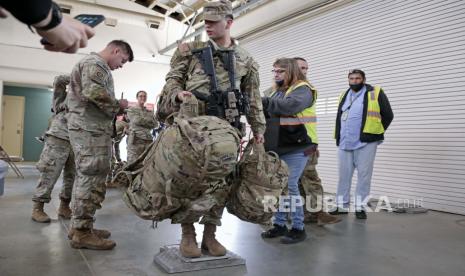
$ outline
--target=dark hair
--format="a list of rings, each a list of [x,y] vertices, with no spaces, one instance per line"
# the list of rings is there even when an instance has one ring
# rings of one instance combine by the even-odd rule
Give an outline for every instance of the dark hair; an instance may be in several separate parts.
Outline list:
[[[366,80],[364,71],[363,71],[359,69],[352,69],[354,70],[349,70],[348,76],[349,78],[351,74],[360,74],[362,76],[363,80]]]
[[[279,58],[273,63],[273,67],[278,67],[284,69],[285,71],[284,83],[281,87],[281,88],[286,89],[300,81],[307,81],[306,77],[301,71],[295,58]]]
[[[146,97],[147,96],[147,92],[143,90],[141,90],[137,92],[136,95],[136,99],[140,93],[145,93]]]
[[[297,60],[298,62],[298,60],[302,61],[307,62],[307,60],[301,57],[294,57],[293,59]]]
[[[225,19],[228,20],[229,19],[233,20],[234,18],[232,14],[227,14],[226,16],[225,14]]]
[[[134,57],[132,49],[130,45],[126,41],[120,40],[114,40],[107,44],[107,46],[108,46],[112,45],[121,49],[129,56],[128,61],[131,62],[133,61]]]

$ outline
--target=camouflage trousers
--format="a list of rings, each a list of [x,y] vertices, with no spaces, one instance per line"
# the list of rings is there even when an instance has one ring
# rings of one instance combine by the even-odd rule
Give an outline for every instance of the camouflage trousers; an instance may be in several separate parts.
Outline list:
[[[70,201],[72,193],[73,185],[75,178],[75,172],[74,155],[69,141],[65,140],[50,135],[46,135],[45,142],[38,164],[37,162],[37,168],[41,174],[40,175],[39,181],[32,199],[33,201],[40,202],[49,203],[51,199],[51,193],[62,171],[63,171],[63,185],[59,197],[65,201]]]
[[[317,150],[310,155],[307,163],[299,183],[299,188],[301,196],[306,199],[304,207],[304,213],[311,213],[306,209],[307,200],[310,200],[310,207],[315,210],[317,207],[322,208],[323,201],[323,188],[321,182],[321,180],[318,175],[316,168],[318,161]]]
[[[109,134],[103,131],[89,131],[81,129],[74,129],[70,128],[69,131],[70,142],[75,154],[76,174],[76,179],[72,194],[73,196],[72,209],[73,213],[71,221],[71,227],[79,229],[91,229],[93,225],[94,217],[96,210],[101,208],[101,204],[105,197],[106,190],[105,179],[110,169],[111,147],[111,139]]]
[[[190,214],[189,210],[185,210],[182,215],[172,217],[172,224],[190,223],[194,223],[199,222],[201,224],[213,224],[217,226],[221,226],[221,220],[224,209],[229,195],[230,189],[229,185],[225,184],[218,187],[211,193],[209,198],[215,202],[215,206],[206,213],[204,215],[200,216],[198,214]],[[200,222],[199,221],[199,217],[201,217]]]
[[[131,134],[129,134],[127,140],[128,138],[127,147],[127,160],[128,164],[129,164],[136,160],[148,147],[152,142],[153,141],[149,140],[140,139]]]

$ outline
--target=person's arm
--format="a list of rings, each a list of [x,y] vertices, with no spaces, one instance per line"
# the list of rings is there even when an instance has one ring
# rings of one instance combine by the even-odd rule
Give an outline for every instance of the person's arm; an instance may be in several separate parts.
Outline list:
[[[386,95],[382,89],[381,90],[378,99],[378,100],[380,107],[380,111],[382,123],[385,130],[387,130],[392,121],[394,117],[394,115],[389,101]]]
[[[53,99],[53,105],[52,107],[55,113],[58,113],[66,109],[66,102],[65,100],[67,95],[66,90],[67,85],[70,83],[70,76],[68,75],[60,75],[55,78],[53,85],[54,94]]]
[[[20,1],[14,0],[0,0],[0,6],[7,10],[17,19],[25,24],[29,25],[40,24],[38,23],[47,24],[46,19],[51,16],[52,0],[24,0]],[[50,20],[50,18],[47,19]]]
[[[163,91],[167,94],[163,95],[165,101],[169,104],[175,107],[180,107],[180,100],[178,97],[178,93],[183,92],[185,88],[185,80],[188,70],[190,58],[188,55],[189,50],[186,44],[181,44],[175,52],[171,60],[170,65],[170,70],[166,76],[166,82]]]
[[[258,135],[262,136],[265,132],[266,126],[265,118],[263,112],[263,108],[259,88],[260,84],[259,80],[258,65],[255,61],[251,60],[249,65],[249,69],[248,73],[244,76],[241,82],[241,91],[247,94],[249,101],[249,111],[246,115],[247,121],[251,125],[251,129],[256,139]]]
[[[95,32],[92,28],[74,19],[66,17],[58,18],[56,14],[62,15],[58,6],[50,0],[26,0],[20,1],[4,0],[0,0],[0,6],[9,11],[15,17],[22,22],[35,28],[38,34],[49,43],[43,46],[46,50],[59,52],[74,53],[79,49],[87,46],[87,40],[94,36]],[[0,8],[0,17],[6,17],[6,15]]]
[[[107,90],[105,84],[106,78],[109,77],[105,69],[103,69],[100,65],[87,63],[83,65],[81,74],[82,90],[82,96],[88,101],[96,105],[100,109],[108,115],[112,116],[120,110],[122,104],[124,105],[124,99],[121,103],[113,97],[111,95]]]
[[[302,86],[293,91],[283,98],[279,98],[275,97],[271,98],[264,98],[264,102],[266,102],[267,108],[267,112],[274,115],[283,116],[291,116],[296,114],[311,106],[313,102],[313,95],[311,90],[307,86]]]

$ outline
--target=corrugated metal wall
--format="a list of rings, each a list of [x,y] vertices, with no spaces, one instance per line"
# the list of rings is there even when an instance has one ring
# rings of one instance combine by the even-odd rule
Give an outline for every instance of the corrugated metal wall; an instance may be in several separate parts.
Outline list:
[[[378,149],[372,185],[372,194],[388,196],[394,199],[420,199],[427,208],[465,214],[465,14],[465,1],[387,1],[375,0],[371,1],[345,1],[319,11],[300,19],[242,39],[242,44],[260,64],[261,91],[271,85],[271,66],[275,58],[301,56],[307,58],[310,65],[309,78],[319,91],[319,99],[317,105],[319,123],[318,127],[321,157],[318,169],[327,192],[335,192],[337,183],[337,149],[332,136],[338,95],[347,88],[347,74],[349,69],[360,68],[367,72],[367,83],[382,85],[390,100],[395,114],[394,120],[386,135],[386,141]]]

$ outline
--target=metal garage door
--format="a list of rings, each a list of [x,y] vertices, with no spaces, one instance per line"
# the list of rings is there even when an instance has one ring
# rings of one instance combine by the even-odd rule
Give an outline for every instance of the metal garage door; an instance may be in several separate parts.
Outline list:
[[[347,1],[337,2],[263,31],[242,38],[242,45],[259,61],[262,91],[271,84],[271,65],[275,58],[299,56],[307,58],[310,64],[309,78],[320,92],[317,107],[319,123],[318,127],[321,157],[318,168],[327,192],[335,192],[337,183],[337,168],[336,147],[332,136],[338,95],[347,88],[347,71],[356,67],[366,71],[368,83],[382,85],[389,98],[396,117],[387,133],[385,143],[379,147],[372,184],[372,194],[388,196],[394,199],[420,199],[427,208],[465,214],[465,1],[377,1]]]

